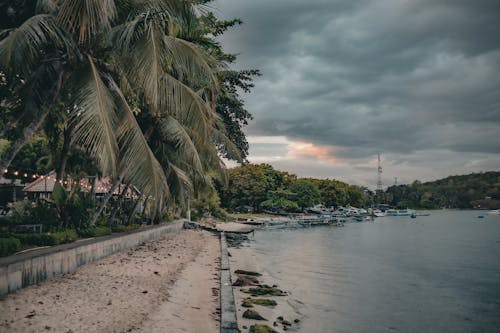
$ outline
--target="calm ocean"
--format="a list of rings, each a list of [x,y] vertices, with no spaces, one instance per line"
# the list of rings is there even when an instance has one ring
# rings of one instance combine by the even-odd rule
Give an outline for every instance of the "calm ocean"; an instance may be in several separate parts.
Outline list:
[[[301,318],[300,331],[309,333],[318,332],[500,332],[500,216],[487,216],[483,219],[476,218],[485,212],[471,211],[435,211],[430,216],[413,219],[406,217],[390,217],[378,218],[374,222],[346,223],[344,228],[322,227],[257,231],[252,240],[245,245],[245,253],[254,259],[254,266],[265,273],[282,288],[290,292],[289,303],[293,306],[294,316]]]

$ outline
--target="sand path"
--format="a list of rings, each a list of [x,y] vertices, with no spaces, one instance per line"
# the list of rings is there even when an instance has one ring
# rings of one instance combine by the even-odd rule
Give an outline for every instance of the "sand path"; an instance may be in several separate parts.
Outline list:
[[[184,230],[177,234],[171,235],[159,241],[151,242],[85,266],[73,273],[47,281],[39,285],[31,286],[9,295],[0,301],[0,332],[167,332],[218,332],[218,280],[220,253],[218,236],[204,231]]]

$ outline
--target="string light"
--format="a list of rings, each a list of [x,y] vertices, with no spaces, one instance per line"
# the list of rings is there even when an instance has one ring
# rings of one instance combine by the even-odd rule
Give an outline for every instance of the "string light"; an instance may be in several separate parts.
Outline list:
[[[17,171],[15,171],[14,174],[16,176],[20,173]]]

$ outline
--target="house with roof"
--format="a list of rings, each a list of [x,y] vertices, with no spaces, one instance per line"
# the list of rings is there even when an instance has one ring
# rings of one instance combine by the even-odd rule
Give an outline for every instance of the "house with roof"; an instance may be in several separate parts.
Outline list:
[[[113,185],[109,177],[102,178],[92,177],[87,177],[79,180],[67,179],[69,180],[59,180],[59,182],[65,189],[69,191],[77,184],[79,185],[82,192],[88,192],[92,193],[97,197],[102,197],[110,191]],[[58,182],[56,171],[51,171],[49,174],[41,176],[23,188],[23,192],[30,198],[46,198],[52,193],[56,182]],[[128,187],[123,184],[121,184],[114,190],[113,195],[119,195],[124,194],[125,198],[134,199],[138,199],[140,195],[139,191],[134,187]]]

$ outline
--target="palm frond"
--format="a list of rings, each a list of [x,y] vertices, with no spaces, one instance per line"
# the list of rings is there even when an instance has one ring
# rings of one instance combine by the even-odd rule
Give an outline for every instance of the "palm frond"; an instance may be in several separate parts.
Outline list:
[[[81,78],[80,86],[74,102],[75,106],[71,112],[71,121],[74,122],[74,140],[91,154],[91,156],[97,160],[101,170],[104,175],[109,175],[116,176],[116,167],[118,160],[118,147],[115,135],[115,129],[117,125],[117,118],[116,107],[113,97],[103,81],[101,75],[94,62],[91,56],[87,56],[88,62],[84,72],[80,74]]]
[[[167,115],[166,117],[161,119],[161,123],[159,127],[160,132],[166,141],[174,142],[176,151],[183,155],[183,159],[192,169],[201,174],[203,173],[203,167],[195,145],[186,129],[174,118]]]
[[[165,74],[161,79],[160,83],[162,94],[160,95],[159,108],[162,114],[169,114],[175,118],[185,126],[190,128],[199,134],[201,138],[205,138],[209,137],[211,122],[214,115],[206,101],[189,87],[178,80],[169,74]]]
[[[18,28],[14,30],[4,39],[0,43],[0,63],[4,71],[9,74],[28,76],[33,69],[37,66],[39,61],[46,53],[47,47],[51,46],[57,49],[64,49],[68,55],[77,52],[75,47],[71,40],[67,38],[65,32],[61,30],[52,16],[43,14],[31,17],[27,20]]]
[[[174,36],[165,35],[165,40],[167,48],[172,55],[172,70],[176,72],[180,81],[185,82],[196,82],[199,87],[209,86],[213,87],[217,87],[217,80],[214,74],[218,67],[217,61],[206,54],[194,44]]]
[[[36,4],[35,11],[38,14],[51,14],[55,12],[57,8],[57,0],[37,0]]]
[[[197,89],[201,86],[216,87],[216,80],[212,69],[207,61],[208,57],[193,44],[165,34],[165,23],[153,15],[148,17],[140,16],[114,29],[111,35],[111,42],[121,53],[121,62],[127,64],[127,78],[138,89],[142,90],[153,112],[157,113],[161,110],[178,108],[187,96],[196,97],[199,103],[200,96],[194,96],[193,91],[187,92],[185,88],[192,90],[183,80],[198,85]]]
[[[63,1],[57,17],[58,22],[69,32],[77,36],[78,42],[84,44],[98,33],[108,31],[111,27],[111,23],[115,17],[116,11],[114,0],[66,0]]]
[[[221,151],[225,154],[225,157],[243,164],[243,159],[241,151],[227,135],[227,132],[223,120],[218,116],[215,117],[215,129],[212,133],[212,138],[213,142],[219,149]]]
[[[62,75],[60,62],[45,62],[36,68],[27,79],[25,84],[15,89],[11,95],[6,98],[3,102],[10,114],[15,115],[16,119],[8,124],[8,129],[12,129],[18,127],[24,127],[40,117],[44,105],[54,100],[54,92]]]
[[[120,113],[120,122],[116,133],[120,149],[120,161],[119,168],[125,182],[132,184],[140,190],[143,195],[150,198],[157,211],[162,208],[170,195],[169,188],[164,170],[151,150],[141,129],[125,98],[114,81],[109,77],[109,84],[116,98]]]

